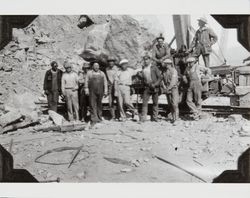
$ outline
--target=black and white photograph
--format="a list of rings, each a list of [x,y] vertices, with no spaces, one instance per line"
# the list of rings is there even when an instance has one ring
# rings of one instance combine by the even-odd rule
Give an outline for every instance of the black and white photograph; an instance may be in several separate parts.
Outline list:
[[[250,127],[249,119],[250,101],[250,48],[249,25],[250,15],[205,15],[49,15],[4,15],[0,16],[1,24],[0,79],[1,87],[0,94],[1,156],[1,182],[158,182],[171,182],[242,183],[250,181],[250,153],[249,149]]]
[[[195,0],[195,4],[173,2],[168,5],[158,1],[142,4],[130,1],[118,3],[108,1],[102,4],[96,2],[80,3],[73,0],[71,4],[63,3],[57,7],[51,3],[47,6],[39,1],[36,6],[26,4],[25,0],[23,5],[19,3],[0,10],[0,197],[20,197],[45,198],[90,196],[99,192],[99,196],[124,197],[145,195],[159,197],[167,194],[162,189],[166,188],[170,196],[191,191],[192,197],[207,192],[207,197],[211,197],[210,190],[217,191],[217,195],[224,196],[218,192],[230,184],[237,184],[225,191],[232,196],[245,195],[250,193],[242,184],[250,183],[250,13],[250,0],[241,0],[237,3],[231,2],[220,11],[223,4],[217,3],[213,8],[208,2],[203,5]],[[10,11],[15,7],[21,7],[21,11]],[[22,10],[27,5],[27,10]]]

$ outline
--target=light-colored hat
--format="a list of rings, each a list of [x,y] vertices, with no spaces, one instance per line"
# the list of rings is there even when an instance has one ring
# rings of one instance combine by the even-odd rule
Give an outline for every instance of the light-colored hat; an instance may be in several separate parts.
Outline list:
[[[196,62],[196,58],[194,57],[189,57],[186,61],[187,63]]]
[[[65,61],[64,64],[64,68],[72,68],[71,62],[70,64],[68,61]]]
[[[168,64],[172,64],[174,62],[170,59],[165,59],[163,62],[163,63]]]
[[[201,17],[197,20],[200,21],[201,21],[207,24],[207,19],[203,17]]]
[[[116,59],[116,58],[112,56],[108,58],[107,61],[109,62],[114,61],[115,63]]]
[[[129,62],[127,59],[122,59],[119,64],[120,65],[125,64]]]

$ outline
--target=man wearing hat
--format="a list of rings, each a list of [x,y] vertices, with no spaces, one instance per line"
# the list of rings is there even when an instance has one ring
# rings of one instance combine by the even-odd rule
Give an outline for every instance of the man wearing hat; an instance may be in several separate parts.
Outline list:
[[[116,87],[115,88],[115,95],[117,95],[118,99],[118,106],[122,122],[126,120],[126,115],[124,109],[124,105],[132,114],[133,115],[137,114],[137,110],[134,107],[131,101],[131,94],[132,76],[134,76],[142,69],[136,69],[128,68],[128,60],[126,59],[122,59],[119,64],[121,68],[117,73],[115,80]]]
[[[207,74],[210,72],[209,68],[200,66],[197,62],[197,59],[194,57],[189,57],[187,60],[188,67],[187,67],[183,77],[184,82],[188,83],[189,87],[188,85],[187,97],[186,102],[191,111],[192,115],[195,120],[199,119],[200,115],[201,106],[202,100],[202,85],[201,78],[203,74]]]
[[[155,61],[157,66],[160,68],[162,67],[162,63],[164,59],[169,58],[171,58],[170,49],[166,43],[164,43],[164,38],[161,34],[160,36],[156,38],[157,42],[157,43],[158,44],[154,45],[152,53],[152,60],[154,60]]]
[[[209,67],[210,65],[210,61],[209,57],[211,52],[212,52],[212,45],[216,43],[218,39],[217,35],[214,32],[211,28],[206,27],[207,22],[206,18],[201,17],[198,20],[199,29],[196,32],[190,47],[189,52],[192,52],[195,47],[194,55],[198,58],[201,54],[202,56],[206,67]]]
[[[90,67],[89,64],[90,63],[83,63],[82,70],[78,72],[79,80],[79,97],[80,113],[80,118],[82,121],[86,121],[88,109],[87,110],[89,103],[89,99],[85,92],[84,86],[86,77]]]
[[[163,82],[164,92],[166,95],[168,103],[168,105],[172,115],[172,121],[170,122],[174,123],[178,118],[179,120],[179,106],[178,108],[179,100],[178,81],[178,73],[173,64],[173,62],[171,59],[167,59],[163,61]]]
[[[158,97],[160,89],[160,83],[162,79],[161,72],[157,66],[156,65],[152,65],[152,61],[150,56],[147,53],[143,58],[144,63],[142,73],[141,72],[144,86],[143,97],[142,112],[142,116],[141,121],[146,121],[147,114],[148,112],[148,103],[150,96],[152,96],[153,106],[151,120],[157,122],[158,112]]]
[[[77,73],[73,72],[71,63],[65,61],[64,66],[66,70],[66,71],[62,76],[62,93],[65,97],[67,105],[68,117],[69,121],[77,120],[78,122],[79,118],[79,109],[78,96],[78,92],[79,82]]]
[[[106,72],[108,84],[108,91],[109,107],[111,116],[111,120],[114,119],[115,119],[115,103],[114,103],[117,98],[115,95],[115,77],[117,73],[118,69],[118,67],[114,64],[116,63],[116,59],[113,57],[109,57],[108,60],[108,65],[106,69]]]

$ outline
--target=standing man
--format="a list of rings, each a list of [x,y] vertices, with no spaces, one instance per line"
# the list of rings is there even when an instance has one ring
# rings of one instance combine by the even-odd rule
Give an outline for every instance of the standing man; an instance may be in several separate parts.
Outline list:
[[[91,65],[92,68],[87,74],[85,82],[85,93],[90,96],[89,97],[90,105],[91,121],[91,125],[93,126],[97,123],[102,121],[102,102],[103,96],[106,97],[108,92],[107,81],[105,74],[100,70],[100,67],[98,62],[93,62]]]
[[[123,105],[124,106],[131,112],[132,112],[132,118],[136,113],[137,115],[137,111],[134,107],[131,101],[131,90],[132,80],[132,76],[136,75],[140,69],[139,70],[137,69],[135,70],[131,68],[128,68],[128,60],[126,59],[122,59],[119,64],[121,68],[117,73],[117,75],[115,81],[115,91],[118,98],[118,104],[121,120],[124,121],[126,120],[126,116]]]
[[[51,65],[51,69],[47,71],[46,72],[44,80],[44,91],[47,96],[48,106],[49,110],[53,110],[53,111],[57,112],[57,108],[59,97],[62,93],[61,90],[61,83],[62,73],[63,73],[59,68],[58,70],[58,66],[57,62],[53,61],[50,65]]]
[[[165,59],[163,63],[163,83],[164,91],[166,94],[167,99],[168,103],[168,106],[171,112],[172,116],[172,123],[179,119],[179,106],[178,108],[179,100],[178,81],[178,74],[176,69],[175,68],[171,59]]]
[[[155,39],[157,39],[157,43],[158,44],[154,45],[152,55],[152,61],[153,59],[160,70],[162,68],[162,64],[163,60],[167,58],[171,58],[170,47],[169,48],[168,44],[164,43],[164,37],[160,35],[160,36]]]
[[[143,83],[145,88],[143,92],[143,97],[142,112],[142,116],[141,121],[146,121],[146,119],[148,111],[148,103],[150,96],[152,96],[153,104],[153,112],[151,116],[151,121],[153,121],[157,122],[158,112],[158,97],[160,89],[160,83],[162,79],[161,72],[157,66],[153,65],[152,66],[151,58],[149,55],[145,55],[143,58],[144,62],[144,66],[142,72]]]
[[[115,111],[115,99],[117,102],[117,97],[115,95],[115,78],[117,74],[118,68],[115,64],[116,60],[114,57],[109,57],[108,60],[108,68],[107,66],[106,70],[108,85],[108,91],[109,107],[111,116],[111,120],[115,119],[116,118]]]
[[[79,112],[78,93],[78,84],[79,86],[78,75],[74,72],[72,71],[72,67],[71,63],[65,61],[64,66],[67,72],[63,73],[62,80],[62,92],[65,97],[67,105],[68,117],[69,121],[73,121],[75,116],[75,120],[79,121]]]
[[[202,56],[206,67],[209,67],[210,65],[210,54],[212,51],[212,45],[216,43],[218,39],[217,35],[214,32],[211,28],[206,27],[207,21],[206,19],[201,17],[198,20],[199,29],[196,32],[190,47],[189,52],[192,52],[195,47],[194,56],[196,56],[198,59],[201,54]]]
[[[201,111],[202,95],[202,85],[201,81],[202,73],[204,74],[208,74],[210,72],[209,68],[205,67],[203,67],[197,64],[197,59],[194,57],[189,57],[187,60],[188,67],[187,68],[184,74],[183,78],[184,82],[188,83],[189,87],[188,89],[186,102],[191,111],[192,115],[192,117],[196,120],[198,120],[200,116]]]
[[[87,73],[89,69],[90,68],[88,63],[84,63],[81,70],[78,75],[79,77],[79,97],[80,113],[80,118],[82,121],[86,121],[88,109],[87,110],[89,103],[89,97],[86,95],[84,86],[87,74]]]

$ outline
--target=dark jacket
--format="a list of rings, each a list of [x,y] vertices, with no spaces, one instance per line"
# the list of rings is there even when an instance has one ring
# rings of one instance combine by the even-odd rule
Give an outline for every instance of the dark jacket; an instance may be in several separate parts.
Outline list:
[[[160,86],[160,81],[161,83],[162,77],[161,72],[157,66],[153,64],[150,69],[151,69],[151,78],[152,82],[151,85],[147,85],[145,81],[145,79],[142,71],[142,75],[143,81],[145,86],[149,86],[153,85],[156,89],[157,88]]]
[[[51,69],[47,71],[46,72],[44,80],[44,84],[43,89],[46,90],[51,91],[52,87],[52,74]],[[62,70],[58,69],[57,81],[58,85],[58,91],[61,92],[61,82],[62,74],[63,74]]]

